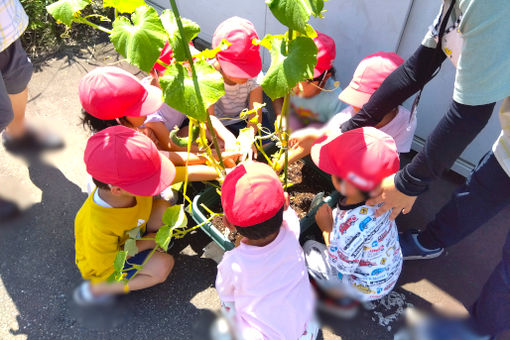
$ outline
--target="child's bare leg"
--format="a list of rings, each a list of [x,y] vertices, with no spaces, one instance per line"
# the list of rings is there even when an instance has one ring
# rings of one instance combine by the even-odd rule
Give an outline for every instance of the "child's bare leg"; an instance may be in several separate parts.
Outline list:
[[[172,270],[174,265],[174,259],[170,254],[155,252],[141,271],[128,282],[129,291],[139,290],[154,286],[165,281]],[[126,293],[125,286],[123,283],[112,283],[102,282],[91,285],[91,291],[93,295],[98,296],[109,294],[117,295]]]
[[[171,206],[168,202],[160,199],[156,199],[153,203],[152,211],[149,219],[147,223],[147,231],[148,233],[155,232],[163,225],[162,218],[163,215],[167,208]]]

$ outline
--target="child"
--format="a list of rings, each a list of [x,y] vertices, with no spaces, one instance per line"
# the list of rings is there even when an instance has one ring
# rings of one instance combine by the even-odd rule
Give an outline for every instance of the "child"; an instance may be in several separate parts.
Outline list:
[[[222,310],[233,326],[238,339],[314,339],[317,335],[318,327],[313,318],[314,301],[313,292],[307,274],[303,253],[298,241],[300,230],[300,225],[297,215],[289,206],[288,196],[283,191],[280,180],[268,165],[255,162],[248,162],[238,166],[227,175],[223,184],[221,200],[225,216],[224,223],[228,228],[241,234],[243,238],[237,248],[226,253],[218,268],[216,286],[222,305]]]
[[[318,141],[312,148],[311,156],[314,163],[322,170],[332,175],[332,181],[335,188],[341,195],[336,208],[332,211],[328,204],[324,204],[319,208],[315,217],[318,226],[322,232],[325,244],[312,240],[305,241],[304,248],[309,273],[326,296],[325,303],[340,315],[352,315],[358,305],[357,301],[371,301],[387,295],[393,288],[400,274],[403,261],[395,222],[389,219],[390,211],[379,217],[375,217],[376,208],[365,204],[369,192],[378,186],[381,181],[399,170],[399,159],[395,144],[392,138],[383,132],[372,127],[367,127],[349,131],[340,135],[336,134]]]
[[[291,148],[289,159],[292,162],[297,160],[309,154],[312,146],[316,139],[329,131],[340,131],[340,126],[358,112],[382,83],[386,77],[394,71],[397,67],[403,63],[403,59],[395,53],[379,52],[368,56],[361,61],[354,73],[353,78],[348,87],[340,93],[338,98],[351,106],[334,116],[323,129],[310,128],[297,132],[290,136],[289,144]],[[398,152],[403,153],[409,152],[410,150],[416,126],[416,116],[411,117],[410,112],[401,105],[388,113],[379,124],[375,127],[393,137],[396,143]]]
[[[317,63],[314,69],[313,79],[309,79],[301,82],[294,88],[294,95],[290,96],[289,128],[294,131],[307,127],[312,127],[319,128],[329,121],[332,117],[343,109],[345,105],[337,99],[342,89],[336,85],[334,81],[335,71],[333,65],[336,55],[336,49],[334,40],[329,36],[321,32],[317,32],[317,36],[313,39],[318,49],[317,58]],[[276,111],[279,115],[281,111],[282,99],[275,102]]]
[[[209,108],[210,115],[216,116],[231,132],[237,135],[240,129],[252,126],[257,133],[258,129],[257,124],[248,121],[254,117],[241,118],[240,113],[246,109],[253,109],[255,102],[263,103],[263,92],[260,85],[262,81],[262,62],[259,52],[259,46],[252,43],[253,40],[258,38],[255,28],[251,22],[239,17],[232,17],[222,22],[216,29],[213,36],[212,44],[213,48],[217,48],[224,39],[231,43],[229,47],[217,54],[214,66],[222,75],[224,80],[225,95]],[[271,127],[261,108],[256,114],[260,123],[267,128]]]
[[[79,90],[80,99],[83,109],[82,124],[88,126],[92,132],[98,132],[110,126],[123,125],[139,131],[149,136],[158,146],[162,145],[157,138],[148,128],[138,128],[144,124],[146,116],[159,110],[163,104],[161,90],[155,86],[141,83],[138,79],[128,72],[116,67],[99,67],[90,72],[80,81]],[[187,177],[191,181],[213,180],[217,178],[217,172],[211,167],[205,166],[206,158],[195,154],[188,155],[187,152],[169,152],[168,156],[172,163],[179,166],[175,182],[183,181]],[[232,164],[237,155],[226,153],[225,157],[230,161],[225,164]],[[235,139],[232,134],[223,128],[230,139]],[[189,167],[185,167],[187,158]]]
[[[113,265],[117,253],[123,246],[128,237],[127,232],[140,226],[140,233],[153,238],[162,224],[161,219],[164,212],[170,205],[163,200],[153,200],[153,196],[157,195],[171,184],[175,174],[175,168],[169,160],[161,156],[154,144],[149,138],[133,130],[123,126],[114,126],[97,133],[88,139],[84,158],[88,172],[98,187],[87,199],[77,214],[75,221],[75,233],[76,263],[85,281],[74,291],[74,300],[81,305],[103,304],[110,301],[116,295],[153,286],[166,280],[174,265],[174,260],[171,255],[156,251],[141,271],[134,277],[134,270],[127,271],[126,279],[131,279],[128,284],[105,282],[114,271]],[[125,269],[142,264],[155,245],[154,241],[143,240],[136,243],[139,253],[127,260]]]

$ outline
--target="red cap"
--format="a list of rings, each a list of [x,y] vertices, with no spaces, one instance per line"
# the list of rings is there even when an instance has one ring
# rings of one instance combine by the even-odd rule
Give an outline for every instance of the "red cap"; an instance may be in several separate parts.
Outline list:
[[[160,60],[164,63],[168,65],[172,62],[173,58],[172,56],[173,54],[173,50],[168,41],[165,44],[164,48],[162,50],[158,59]],[[165,67],[157,62],[156,62],[153,67],[155,69],[159,72],[163,73],[166,69]]]
[[[98,67],[84,76],[81,80],[79,86],[79,94],[81,103],[83,108],[94,117],[104,120],[110,120],[126,116],[144,116],[156,112],[163,104],[161,89],[151,85],[144,85],[134,76],[128,72],[116,67]]]
[[[368,56],[361,61],[354,73],[353,78],[348,86],[339,94],[339,99],[348,104],[355,107],[360,108],[366,103],[367,103],[372,94],[378,89],[387,76],[393,72],[393,71],[405,61],[400,56],[392,52],[379,52]]]
[[[128,192],[138,196],[154,196],[170,186],[175,176],[176,170],[171,161],[161,155],[152,141],[144,135],[124,126],[119,125],[104,129],[89,138],[85,151],[84,159],[88,173],[94,178],[104,183],[117,186]]]
[[[222,186],[222,190],[221,201],[225,216],[229,222],[238,227],[249,227],[265,221],[275,216],[277,212],[281,209],[285,201],[283,189],[280,180],[271,167],[266,164],[255,162],[247,162],[239,165],[227,175]]]
[[[253,40],[258,38],[254,25],[248,20],[238,17],[232,17],[222,22],[216,29],[213,36],[212,45],[214,49],[225,39],[232,44],[224,50],[219,52],[216,56],[223,72],[228,76],[234,78],[252,78],[258,75],[262,69],[262,62],[259,51],[259,46],[252,43]]]
[[[322,170],[349,182],[358,188],[364,191],[371,191],[385,178],[395,173],[399,170],[399,158],[394,140],[387,134],[373,127],[364,127],[348,131],[342,134],[335,134],[331,136],[325,135],[318,140],[311,150],[311,156],[314,163]]]
[[[318,49],[317,58],[317,63],[314,69],[314,73],[313,77],[316,78],[318,77],[333,66],[333,63],[336,56],[336,48],[334,40],[329,36],[321,32],[317,32],[317,36],[313,39]]]

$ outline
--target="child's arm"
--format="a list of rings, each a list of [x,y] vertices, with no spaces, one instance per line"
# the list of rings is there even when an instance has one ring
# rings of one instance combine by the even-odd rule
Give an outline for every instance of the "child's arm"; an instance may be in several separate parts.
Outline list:
[[[193,165],[188,167],[186,172],[186,166],[176,167],[176,175],[174,179],[173,183],[183,182],[187,176],[189,182],[198,181],[210,181],[218,179],[218,174],[214,168],[206,165]]]
[[[151,130],[152,130],[158,141],[161,149],[168,151],[187,151],[187,147],[182,147],[178,146],[171,140],[170,136],[170,132],[164,124],[163,122],[149,122],[144,125]],[[197,146],[192,144],[190,151],[193,152],[199,151],[198,150]]]
[[[330,234],[332,230],[333,224],[333,220],[332,209],[327,203],[323,203],[319,208],[316,213],[315,218],[317,224],[321,230],[326,246],[330,247],[329,246],[330,242]]]
[[[252,110],[254,107],[254,103],[258,102],[259,103],[263,104],[263,94],[262,87],[258,86],[250,92],[249,101],[249,110]],[[248,120],[247,127],[253,126],[255,132],[258,132],[258,128],[257,124],[263,123],[262,122],[262,108],[256,111],[257,118],[257,122],[259,123],[253,123],[249,121]],[[247,119],[251,120],[254,116],[252,115]]]
[[[288,163],[290,164],[299,160],[310,154],[311,149],[315,142],[321,135],[321,130],[314,128],[304,128],[306,129],[299,130],[291,134],[289,140],[289,146]],[[284,166],[284,158],[281,158],[278,163],[276,168],[279,172]]]

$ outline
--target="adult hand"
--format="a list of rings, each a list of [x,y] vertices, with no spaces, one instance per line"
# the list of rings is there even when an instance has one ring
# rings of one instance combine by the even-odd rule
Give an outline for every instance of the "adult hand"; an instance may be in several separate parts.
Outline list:
[[[377,209],[375,216],[378,217],[382,215],[391,209],[393,209],[390,215],[390,220],[394,220],[400,213],[406,214],[410,212],[418,196],[409,196],[404,194],[397,189],[394,182],[395,175],[391,175],[383,180],[380,187],[371,192],[372,198],[367,201],[367,204],[372,206],[381,203],[385,203],[381,207]]]

